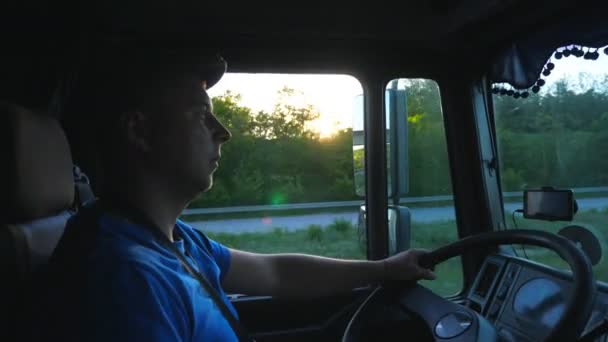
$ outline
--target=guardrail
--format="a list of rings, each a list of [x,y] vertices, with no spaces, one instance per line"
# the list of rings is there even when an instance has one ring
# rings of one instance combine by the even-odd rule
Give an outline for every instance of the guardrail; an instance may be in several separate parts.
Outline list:
[[[363,204],[364,200],[325,202],[299,203],[275,205],[263,205],[241,206],[226,207],[206,208],[195,208],[187,209],[182,212],[182,216],[230,213],[270,211],[276,211],[300,209],[321,209],[336,208],[357,207]],[[449,201],[453,200],[453,196],[449,195],[440,195],[438,196],[404,197],[400,199],[400,204],[415,203],[424,203],[444,201]],[[608,187],[588,187],[572,189],[575,193],[587,193],[608,192]],[[517,192],[507,192],[503,193],[503,197],[519,197],[523,196],[523,192],[519,191]]]

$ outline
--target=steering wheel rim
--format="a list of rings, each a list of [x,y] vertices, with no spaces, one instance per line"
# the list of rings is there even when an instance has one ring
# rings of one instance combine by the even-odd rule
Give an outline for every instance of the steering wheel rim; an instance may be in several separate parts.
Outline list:
[[[562,315],[553,328],[545,337],[545,341],[564,340],[576,340],[581,334],[592,312],[596,288],[595,280],[590,262],[583,252],[569,240],[561,236],[547,232],[535,230],[518,229],[513,230],[482,233],[462,239],[439,248],[423,256],[420,260],[420,264],[425,267],[430,268],[453,257],[461,255],[473,248],[484,248],[502,245],[522,244],[547,248],[555,252],[568,263],[573,275],[573,284],[571,294],[566,300],[564,310]],[[345,332],[343,342],[356,340],[351,332],[362,328],[353,326],[360,323],[361,319],[356,318],[363,316],[368,303],[372,301],[372,297],[383,291],[377,289],[363,302],[352,318]],[[437,301],[439,297],[445,304],[457,305],[438,296],[422,286],[418,285],[398,291],[401,304],[403,305],[408,293],[416,291],[416,296],[428,296],[430,292],[434,297],[425,297],[428,299]],[[422,316],[422,310],[407,308]]]

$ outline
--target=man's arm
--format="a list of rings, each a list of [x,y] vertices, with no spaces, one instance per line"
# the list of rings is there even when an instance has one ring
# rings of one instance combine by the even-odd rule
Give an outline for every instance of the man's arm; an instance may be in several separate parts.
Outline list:
[[[381,261],[351,260],[342,260],[302,254],[257,254],[230,249],[231,259],[230,269],[223,282],[224,291],[231,293],[241,293],[251,295],[268,295],[284,297],[308,298],[347,292],[354,288],[386,280],[405,280],[434,279],[435,275],[429,270],[421,268],[418,264],[418,257],[426,252],[422,250],[410,250]]]

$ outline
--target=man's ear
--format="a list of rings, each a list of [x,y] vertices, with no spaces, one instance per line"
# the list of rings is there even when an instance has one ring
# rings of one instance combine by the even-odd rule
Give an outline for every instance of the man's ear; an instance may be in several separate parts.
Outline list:
[[[126,141],[132,146],[141,151],[146,152],[150,149],[150,144],[149,140],[150,136],[150,121],[142,111],[138,110],[131,110],[123,113],[121,117],[121,125],[126,133]]]

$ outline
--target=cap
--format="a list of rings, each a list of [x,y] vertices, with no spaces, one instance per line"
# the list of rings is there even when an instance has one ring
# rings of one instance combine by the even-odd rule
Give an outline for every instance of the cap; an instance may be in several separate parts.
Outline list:
[[[219,81],[227,70],[227,63],[216,51],[188,49],[168,49],[145,47],[104,46],[88,52],[81,57],[81,62],[66,79],[54,100],[54,111],[58,113],[70,112],[68,115],[83,115],[91,110],[91,106],[95,109],[108,112],[104,107],[109,105],[114,106],[119,103],[137,102],[140,97],[151,97],[141,86],[151,86],[157,82],[165,82],[184,75],[196,75],[208,90]]]
[[[207,88],[210,88],[218,82],[227,70],[227,63],[217,52],[206,50],[185,49],[137,48],[130,49],[117,49],[117,51],[103,52],[98,54],[92,58],[91,65],[97,78],[102,79],[109,79],[126,80],[138,78],[160,77],[167,77],[183,75],[195,75],[207,83]]]
[[[215,85],[223,76],[227,70],[227,64],[225,60],[218,54],[211,58],[207,60],[201,60],[199,66],[200,70],[196,71],[200,79],[206,83],[206,88],[208,89]]]

